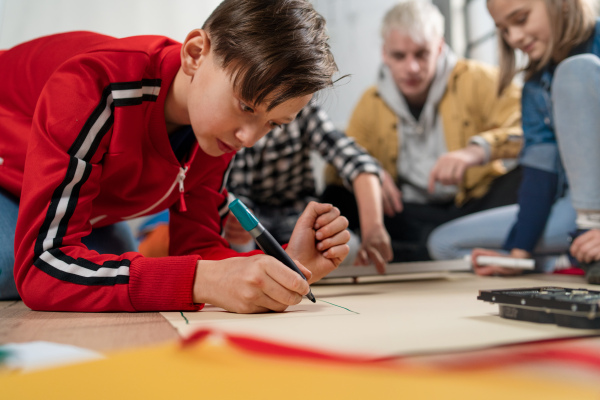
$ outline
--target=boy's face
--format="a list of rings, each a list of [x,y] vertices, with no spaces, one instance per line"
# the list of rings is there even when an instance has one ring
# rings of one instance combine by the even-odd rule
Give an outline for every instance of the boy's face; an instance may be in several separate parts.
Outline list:
[[[436,64],[442,48],[443,43],[443,39],[439,39],[423,43],[416,43],[410,35],[401,32],[393,28],[384,40],[383,51],[383,60],[390,70],[394,80],[398,88],[402,93],[408,102],[412,104],[423,104],[426,100],[429,89],[436,72]]]
[[[297,114],[311,100],[312,94],[291,99],[267,111],[267,104],[262,104],[255,107],[242,100],[233,89],[233,84],[227,71],[220,67],[210,52],[203,60],[192,76],[187,95],[187,105],[190,121],[199,144],[203,151],[212,156],[220,156],[226,153],[237,151],[244,147],[250,147],[271,130],[275,127],[293,121]]]
[[[540,60],[547,52],[551,42],[552,36],[550,22],[545,2],[541,0],[488,0],[487,4],[490,14],[494,20],[498,29],[504,40],[510,47],[520,50],[527,54],[531,60]]]

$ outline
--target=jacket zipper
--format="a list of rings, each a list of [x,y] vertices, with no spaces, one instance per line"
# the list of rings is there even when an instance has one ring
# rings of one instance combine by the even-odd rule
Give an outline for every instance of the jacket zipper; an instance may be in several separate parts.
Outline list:
[[[180,167],[180,170],[176,178],[166,193],[157,201],[153,204],[147,208],[137,213],[124,218],[122,220],[127,220],[139,217],[140,216],[146,214],[153,209],[163,202],[173,191],[179,182],[180,188],[180,192],[183,185],[183,181],[185,178],[185,173],[187,172],[184,168]],[[181,192],[181,197],[184,194]],[[182,177],[183,174],[183,179]]]
[[[188,170],[189,170],[190,166],[193,161],[198,150],[199,146],[198,142],[195,143],[186,162],[180,170],[178,177],[179,181],[180,200],[180,204],[179,209],[182,212],[186,212],[187,210],[184,197],[184,181]]]
[[[185,190],[184,183],[185,178],[190,166],[194,159],[199,147],[198,143],[196,142],[192,150],[188,159],[182,167],[180,167],[178,174],[175,180],[169,189],[162,198],[146,209],[133,215],[127,217],[122,219],[132,219],[142,215],[147,214],[151,210],[156,207],[161,203],[172,193],[174,189],[177,184],[179,185],[180,199],[180,203],[179,210],[183,212],[187,212],[187,208],[185,204],[184,195]]]
[[[186,175],[187,172],[189,168],[189,165],[186,165],[186,166],[182,168],[180,166],[180,170],[178,175],[178,179],[180,196],[180,200],[179,211],[184,212],[188,211],[187,210],[184,197],[184,182]]]

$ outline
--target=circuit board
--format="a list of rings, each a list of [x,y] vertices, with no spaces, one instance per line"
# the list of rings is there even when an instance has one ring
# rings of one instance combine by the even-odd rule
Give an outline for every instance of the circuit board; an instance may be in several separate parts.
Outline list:
[[[566,327],[584,329],[600,329],[600,291],[595,291],[584,289],[553,287],[538,287],[534,288],[507,289],[501,290],[481,290],[477,299],[499,305],[499,313],[502,318],[540,323],[554,324]]]

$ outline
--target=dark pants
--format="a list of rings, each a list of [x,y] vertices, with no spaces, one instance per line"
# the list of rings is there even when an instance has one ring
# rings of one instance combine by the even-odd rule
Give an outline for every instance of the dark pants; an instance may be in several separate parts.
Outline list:
[[[521,178],[520,168],[516,168],[499,178],[495,179],[486,195],[478,199],[473,199],[458,208],[453,202],[439,204],[426,204],[404,203],[404,211],[392,217],[384,216],[384,223],[391,238],[394,255],[394,262],[407,261],[423,261],[431,259],[427,250],[427,240],[431,232],[440,225],[456,218],[480,211],[516,203],[517,199],[517,193]],[[360,230],[358,210],[354,195],[344,187],[336,185],[328,185],[324,191],[320,201],[335,205],[349,221],[349,228],[354,231]]]

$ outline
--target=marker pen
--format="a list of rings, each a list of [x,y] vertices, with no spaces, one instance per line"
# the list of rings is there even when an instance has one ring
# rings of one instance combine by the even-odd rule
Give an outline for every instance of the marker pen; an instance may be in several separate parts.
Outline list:
[[[285,265],[297,273],[306,281],[306,278],[301,271],[284,250],[268,231],[260,223],[257,219],[239,199],[235,199],[229,204],[229,208],[238,220],[244,229],[252,235],[258,245],[265,253],[277,259]],[[305,296],[315,304],[316,300],[309,287],[309,293]]]

